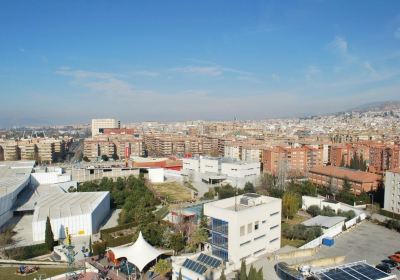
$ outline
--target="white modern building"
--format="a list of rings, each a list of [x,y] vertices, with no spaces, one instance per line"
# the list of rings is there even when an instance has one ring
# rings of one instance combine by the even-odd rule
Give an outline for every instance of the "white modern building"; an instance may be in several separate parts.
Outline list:
[[[247,259],[248,263],[253,257],[253,259],[263,254],[276,251],[280,248],[281,240],[281,199],[253,194],[246,194],[221,200],[204,204],[204,214],[211,219],[211,251],[213,255],[234,266],[239,267],[242,260]]]
[[[385,188],[384,193],[385,191],[384,200],[384,210],[386,210],[395,213],[400,214],[400,169],[393,169],[395,170],[386,171],[385,174]]]
[[[46,221],[49,216],[52,229],[55,239],[65,238],[66,227],[72,236],[79,236],[90,235],[97,231],[99,227],[110,211],[110,196],[109,192],[76,192],[74,193],[60,193],[50,194],[40,199],[34,209],[32,227],[33,241],[43,241],[45,238]]]
[[[262,149],[261,148],[253,147],[242,147],[241,156],[241,160],[249,162],[261,162]]]
[[[224,148],[224,157],[226,158],[230,158],[238,160],[241,160],[241,150],[242,150],[240,145],[226,145]]]
[[[148,171],[149,178],[150,182],[155,183],[163,183],[164,181],[164,169],[162,168],[149,168]]]
[[[13,210],[12,210],[17,199],[18,194],[27,186],[30,184],[30,175],[33,169],[35,162],[33,161],[11,161],[7,162],[1,162],[0,167],[0,227],[4,225],[8,220],[12,218],[13,214]]]
[[[103,129],[106,128],[120,128],[120,121],[116,119],[92,119],[92,126],[91,124],[92,132],[92,137],[94,137],[98,135],[103,133]]]
[[[220,159],[218,158],[206,157],[200,156],[198,160],[199,162],[199,172],[202,173],[219,173],[220,167]]]
[[[184,158],[182,161],[182,168],[185,170],[187,170],[199,172],[200,168],[200,162],[198,158]]]
[[[240,178],[244,178],[258,176],[260,175],[260,162],[244,162],[238,161],[240,162],[232,161],[233,162],[227,161],[221,163],[221,169],[220,173],[229,177]]]

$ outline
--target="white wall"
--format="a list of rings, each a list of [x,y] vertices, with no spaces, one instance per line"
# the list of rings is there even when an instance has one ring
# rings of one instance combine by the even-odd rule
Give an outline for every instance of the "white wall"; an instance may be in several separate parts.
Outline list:
[[[217,159],[212,159],[208,158],[200,157],[200,173],[219,173],[219,160]]]
[[[281,199],[274,199],[273,201],[238,211],[227,209],[221,204],[228,203],[229,206],[234,202],[235,198],[230,198],[218,201],[219,205],[215,207],[214,203],[206,203],[204,206],[204,215],[228,222],[228,259],[236,265],[240,265],[241,259],[245,257],[249,257],[254,256],[255,252],[262,250],[259,254],[276,251],[280,248],[281,226]],[[245,235],[240,237],[240,230],[241,226],[245,226]],[[259,229],[255,231],[255,222],[259,221]],[[251,232],[248,232],[248,227],[251,223]],[[271,243],[269,241],[279,238]],[[249,240],[249,243],[242,245]],[[238,201],[241,199],[238,197]],[[270,228],[276,226],[276,228]]]
[[[388,211],[400,214],[400,173],[392,172],[388,171],[386,172],[385,173],[385,186],[384,205],[384,209]]]
[[[153,183],[160,183],[164,182],[164,169],[162,168],[149,168],[148,170],[149,176],[149,180]]]
[[[193,158],[185,158],[183,159],[182,160],[182,168],[185,170],[191,170],[196,171],[198,172],[200,168],[200,163],[199,159]]]
[[[59,172],[41,172],[39,173],[32,173],[31,176],[31,182],[33,185],[46,184],[53,184],[71,181],[71,175],[69,174],[64,174],[60,175]]]
[[[222,163],[221,166],[221,174],[226,175],[230,177],[244,178],[254,176],[258,176],[260,173],[260,165],[259,161],[254,163]]]

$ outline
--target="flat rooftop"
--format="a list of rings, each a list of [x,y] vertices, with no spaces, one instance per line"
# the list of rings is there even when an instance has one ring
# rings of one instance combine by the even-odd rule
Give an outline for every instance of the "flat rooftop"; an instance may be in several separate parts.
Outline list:
[[[259,195],[254,193],[248,193],[246,194],[240,195],[208,203],[206,203],[214,207],[234,211],[240,211],[261,205],[266,204],[273,202],[280,201],[280,199],[272,197]]]
[[[13,192],[17,189],[28,180],[31,173],[34,165],[35,165],[35,161],[4,161],[0,163],[0,195],[2,195]]]
[[[302,223],[303,225],[308,226],[320,226],[323,228],[327,229],[332,227],[346,220],[346,217],[336,216],[331,216],[333,217],[319,215],[303,222]]]
[[[46,220],[48,216],[52,219],[88,214],[92,212],[98,205],[110,192],[76,192],[74,193],[56,193],[50,194],[44,197],[40,200],[35,208],[34,217],[34,221],[41,221]]]

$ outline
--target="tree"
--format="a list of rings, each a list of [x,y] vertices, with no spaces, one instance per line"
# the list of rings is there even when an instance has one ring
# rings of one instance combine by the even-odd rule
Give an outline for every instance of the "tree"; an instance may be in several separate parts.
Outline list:
[[[241,266],[239,274],[239,280],[247,280],[246,264],[244,259],[243,261],[242,259]]]
[[[226,277],[224,273],[224,268],[221,273],[221,275],[219,279],[222,280],[226,280]]]
[[[297,194],[293,192],[285,192],[282,199],[282,207],[283,215],[288,219],[294,217],[295,213],[296,214],[300,207],[300,200]]]
[[[262,268],[260,268],[257,273],[257,278],[255,279],[259,280],[263,280],[264,278],[263,277],[263,273]]]
[[[345,177],[343,182],[342,191],[348,193],[350,193],[352,185],[350,183],[347,177]]]
[[[171,247],[176,253],[184,249],[185,245],[185,241],[182,235],[183,234],[178,233],[174,233],[169,236],[169,242]]]
[[[341,167],[345,167],[346,163],[345,165],[345,159],[343,154],[342,156],[340,166]]]
[[[182,273],[181,272],[181,268],[179,271],[178,280],[183,280]]]
[[[247,193],[254,193],[256,192],[255,189],[254,185],[250,182],[246,182],[245,186],[244,187],[244,192]]]
[[[198,229],[194,231],[190,237],[189,242],[190,247],[195,250],[196,249],[208,240],[208,235],[205,229],[203,228],[198,228]]]
[[[88,157],[86,156],[84,156],[83,159],[83,161],[88,162],[90,161]]]
[[[89,255],[92,256],[93,255],[92,242],[91,236],[90,235],[89,243],[88,248],[89,246],[88,250],[89,248]]]
[[[253,266],[254,265],[251,265],[247,279],[250,280],[256,280],[257,275],[257,271],[256,270]]]
[[[107,155],[102,155],[101,158],[103,161],[108,161],[108,159],[109,159]]]
[[[172,270],[172,266],[170,262],[164,259],[160,259],[156,264],[154,268],[154,271],[158,274],[162,276],[164,276],[169,272]]]
[[[306,211],[313,217],[317,216],[319,215],[321,210],[318,205],[312,205],[308,207]]]
[[[45,241],[46,247],[47,247],[49,251],[53,251],[54,245],[54,235],[52,230],[50,220],[48,216],[46,221],[45,236]]]

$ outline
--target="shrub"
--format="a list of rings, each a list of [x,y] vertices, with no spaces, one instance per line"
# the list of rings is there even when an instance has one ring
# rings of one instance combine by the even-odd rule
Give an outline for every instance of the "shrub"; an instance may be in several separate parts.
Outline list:
[[[313,217],[318,216],[320,214],[321,210],[318,205],[311,205],[306,211]]]
[[[45,243],[41,243],[43,244],[38,244],[10,249],[8,249],[4,251],[7,258],[11,259],[20,260],[24,260],[44,255],[51,253],[51,251],[50,251]]]
[[[106,244],[107,246],[106,242],[97,241],[92,244],[93,255],[99,255],[104,254],[106,249]]]

